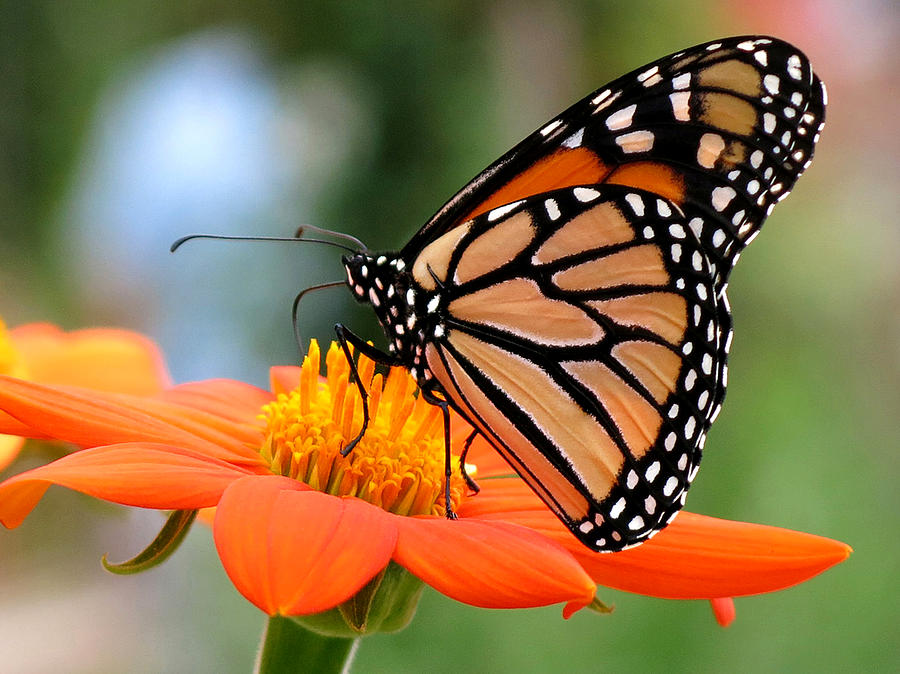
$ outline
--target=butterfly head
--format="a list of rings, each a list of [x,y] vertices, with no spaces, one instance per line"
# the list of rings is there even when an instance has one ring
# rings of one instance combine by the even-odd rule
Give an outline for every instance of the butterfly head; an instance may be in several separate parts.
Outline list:
[[[420,356],[424,335],[416,308],[421,301],[403,259],[394,254],[372,254],[360,252],[341,258],[347,274],[347,281],[353,295],[360,303],[369,304],[373,307],[388,339],[390,352],[400,357],[409,366],[413,366]]]

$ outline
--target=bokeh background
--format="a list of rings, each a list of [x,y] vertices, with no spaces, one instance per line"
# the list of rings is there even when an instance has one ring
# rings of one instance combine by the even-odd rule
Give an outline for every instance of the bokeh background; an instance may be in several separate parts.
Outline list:
[[[738,618],[728,630],[719,629],[704,602],[671,602],[600,590],[616,612],[561,619],[560,608],[496,613],[458,605],[429,589],[410,629],[364,640],[355,666],[357,672],[431,671],[896,671],[900,665],[898,439],[900,353],[899,96],[900,12],[892,0],[716,2],[467,1],[463,2],[193,1],[103,0],[55,3],[2,0],[0,18],[0,314],[9,325],[46,319],[68,328],[111,324],[143,331],[161,343],[176,381],[226,376],[265,385],[267,365],[297,361],[288,308],[298,288],[342,277],[337,251],[312,245],[195,243],[171,256],[167,245],[188,232],[288,235],[303,221],[356,234],[373,249],[398,247],[466,180],[558,111],[612,78],[670,52],[720,36],[756,32],[787,38],[808,54],[829,89],[828,121],[814,163],[737,268],[729,288],[736,324],[728,401],[709,437],[703,469],[687,505],[696,512],[788,527],[841,539],[856,548],[849,561],[803,586],[772,595],[737,600]],[[175,558],[149,573],[123,579],[101,571],[99,556],[127,559],[151,539],[161,523],[157,513],[127,511],[55,488],[20,530],[0,533],[0,670],[11,672],[247,672],[251,665],[264,617],[232,589],[217,560],[208,530],[197,526]],[[336,319],[375,339],[378,328],[344,291],[328,291],[310,299],[302,311],[304,335],[327,339]],[[6,474],[16,473],[46,458],[34,446]]]

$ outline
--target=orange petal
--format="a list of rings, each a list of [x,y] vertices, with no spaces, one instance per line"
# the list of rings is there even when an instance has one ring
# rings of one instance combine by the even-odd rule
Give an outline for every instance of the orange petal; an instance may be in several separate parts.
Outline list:
[[[273,400],[273,394],[262,389],[239,381],[224,379],[215,379],[178,385],[170,388],[160,394],[160,399],[213,414],[237,423],[245,423],[249,420],[254,420],[263,406]]]
[[[67,333],[49,324],[27,324],[11,330],[10,337],[25,362],[30,378],[43,383],[80,386],[98,390],[145,395],[154,394],[171,383],[159,348],[148,338],[130,331],[111,329],[88,329]]]
[[[591,552],[581,544],[547,511],[546,515],[520,513],[513,519],[545,533],[564,544],[598,584],[644,595],[677,599],[704,599],[750,595],[781,590],[809,579],[847,558],[851,551],[851,547],[835,540],[776,527],[723,520],[685,512],[654,538],[640,546],[614,554]]]
[[[775,591],[803,582],[847,558],[852,550],[844,543],[815,535],[769,526],[731,521],[682,512],[675,521],[653,539],[636,548],[612,555],[582,554],[576,555],[591,575],[601,584],[643,594],[671,598],[711,598],[740,596]]]
[[[161,509],[196,509],[215,505],[226,487],[235,480],[248,474],[248,470],[180,448],[148,443],[134,443],[89,449],[74,453],[48,464],[17,475],[0,484],[0,523],[9,528],[17,527],[34,507],[51,484],[61,485],[101,499],[125,505]]]
[[[525,522],[529,516],[536,515],[544,523],[545,515],[550,513],[546,506],[521,478],[515,477],[504,478],[496,477],[479,481],[481,491],[476,495],[467,498],[459,505],[458,512],[460,517],[497,520],[508,520],[529,526]],[[523,512],[513,520],[510,515],[519,511]],[[482,477],[479,464],[478,477]]]
[[[228,460],[235,458],[250,464],[260,461],[258,455],[246,446],[246,442],[260,439],[259,431],[252,435],[247,429],[213,416],[153,399],[97,392],[86,389],[52,387],[0,375],[0,408],[35,431],[28,436],[50,437],[85,447],[114,444],[124,442],[157,442],[179,446]]]
[[[270,368],[270,381],[271,389],[274,394],[285,393],[292,391],[299,385],[300,379],[301,368],[296,366],[274,366]]]
[[[337,497],[310,490],[299,482],[278,476],[255,476],[238,480],[226,490],[217,509],[214,526],[215,543],[226,571],[238,590],[250,601],[269,615],[307,615],[327,610],[350,598],[388,564],[397,539],[395,517],[358,499]]]
[[[35,431],[25,424],[4,412],[0,411],[0,433],[18,436],[31,437],[35,437]]]
[[[736,616],[736,611],[733,598],[728,597],[723,598],[714,598],[710,600],[711,607],[713,611],[716,620],[719,625],[723,627],[728,627],[734,620]]]
[[[827,538],[775,527],[725,520],[684,512],[654,538],[638,547],[617,553],[593,553],[576,540],[564,526],[540,501],[521,480],[515,479],[483,480],[481,493],[465,500],[458,510],[461,516],[487,520],[506,520],[534,529],[558,541],[571,551],[597,584],[656,597],[687,599],[731,597],[775,591],[805,581],[848,557],[852,549],[846,544]]]
[[[525,608],[568,602],[563,614],[567,617],[592,601],[597,588],[571,555],[561,546],[529,529],[504,522],[485,522],[461,519],[453,521],[442,518],[423,517],[409,518],[398,517],[400,534],[394,559],[425,582],[451,598],[471,605],[488,608]]]

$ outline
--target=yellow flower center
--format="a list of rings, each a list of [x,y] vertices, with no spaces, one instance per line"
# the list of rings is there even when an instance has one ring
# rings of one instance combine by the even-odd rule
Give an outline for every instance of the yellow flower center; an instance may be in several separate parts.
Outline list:
[[[390,512],[403,515],[445,514],[445,460],[443,423],[440,409],[415,396],[416,383],[403,368],[393,368],[386,378],[374,373],[375,363],[360,354],[358,365],[359,374],[369,394],[370,421],[365,435],[345,458],[339,451],[355,438],[362,425],[362,403],[356,384],[349,379],[349,365],[342,351],[333,342],[326,355],[326,382],[319,380],[320,350],[314,340],[302,364],[300,383],[292,392],[278,394],[277,399],[262,409],[266,438],[260,451],[274,473],[290,477],[326,493],[359,497]],[[459,469],[459,458],[454,454],[450,481],[451,503],[455,508],[466,491]]]
[[[21,356],[13,344],[5,324],[0,318],[0,374],[13,376],[20,378],[26,378],[27,370]]]

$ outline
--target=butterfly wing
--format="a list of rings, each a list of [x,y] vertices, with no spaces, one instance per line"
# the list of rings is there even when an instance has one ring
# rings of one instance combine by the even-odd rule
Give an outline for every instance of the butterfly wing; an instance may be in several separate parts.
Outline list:
[[[429,243],[471,217],[531,195],[567,186],[610,183],[652,191],[679,205],[713,262],[718,285],[723,285],[741,249],[753,238],[774,204],[785,197],[810,161],[824,120],[825,89],[804,55],[792,45],[771,37],[743,36],[703,44],[661,59],[624,76],[584,98],[539,129],[482,172],[442,207],[402,250],[403,259],[411,259]]]
[[[824,119],[825,89],[799,50],[772,37],[737,37],[702,45],[668,56],[629,74],[583,99],[520,143],[452,198],[399,253],[428,307],[437,326],[425,345],[426,375],[435,377],[455,407],[468,417],[583,543],[597,550],[617,550],[642,541],[663,527],[679,510],[699,462],[706,431],[718,413],[725,392],[732,321],[725,290],[731,268],[775,204],[786,195],[810,161]]]
[[[472,422],[583,542],[598,550],[616,550],[640,542],[664,526],[680,508],[699,459],[704,436],[710,422],[724,348],[724,334],[709,261],[676,205],[656,195],[618,185],[570,187],[526,198],[514,206],[496,208],[446,233],[423,250],[411,270],[421,293],[438,292],[441,330],[424,350],[428,366],[454,405]]]

